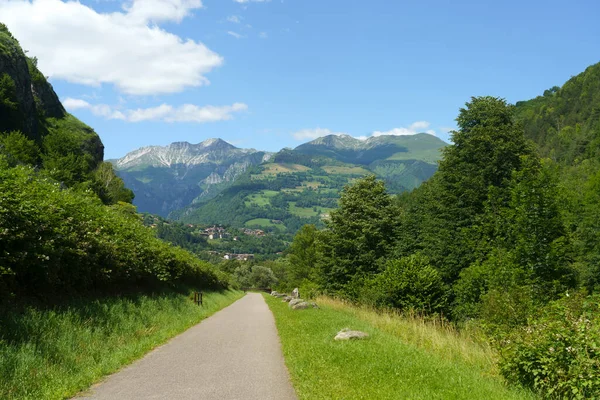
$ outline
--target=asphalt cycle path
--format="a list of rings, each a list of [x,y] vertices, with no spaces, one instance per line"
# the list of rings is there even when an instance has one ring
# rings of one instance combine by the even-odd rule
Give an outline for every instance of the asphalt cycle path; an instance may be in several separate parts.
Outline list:
[[[261,294],[250,293],[235,303],[211,316],[129,366],[110,376],[76,399],[120,400],[147,399],[243,400],[264,399],[297,400],[285,365],[273,316]]]

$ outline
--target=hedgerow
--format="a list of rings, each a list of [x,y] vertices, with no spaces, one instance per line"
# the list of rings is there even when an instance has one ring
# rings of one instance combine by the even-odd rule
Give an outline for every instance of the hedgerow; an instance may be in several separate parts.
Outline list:
[[[211,288],[226,287],[228,277],[184,250],[172,246],[156,238],[152,231],[144,226],[131,204],[121,203],[106,207],[91,190],[87,193],[65,188],[61,184],[28,166],[9,168],[5,159],[0,158],[0,292],[14,296],[22,294],[45,294],[60,295],[93,291],[103,291],[119,287],[130,288],[182,283]]]

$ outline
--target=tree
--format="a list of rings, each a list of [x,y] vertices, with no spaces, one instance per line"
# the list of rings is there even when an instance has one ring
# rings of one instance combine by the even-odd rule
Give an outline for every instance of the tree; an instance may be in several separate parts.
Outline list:
[[[418,192],[421,199],[414,207],[419,215],[420,225],[419,246],[441,272],[446,282],[450,283],[456,280],[460,272],[475,260],[475,255],[471,250],[478,238],[474,237],[472,229],[485,210],[485,204],[491,189],[498,198],[500,203],[505,204],[509,198],[507,187],[513,172],[521,168],[521,156],[534,155],[533,145],[524,138],[523,130],[513,119],[514,108],[502,99],[491,97],[474,97],[460,112],[457,120],[458,130],[452,133],[452,145],[444,149],[443,158],[433,179]],[[411,214],[413,210],[409,209],[404,214]]]
[[[20,164],[36,165],[39,159],[39,149],[37,145],[34,141],[29,139],[19,131],[14,131],[0,136],[0,152],[6,155],[8,163],[13,166]]]
[[[356,297],[365,277],[381,270],[383,259],[389,252],[396,237],[397,227],[397,211],[392,202],[391,197],[387,194],[384,183],[371,175],[356,181],[353,185],[345,187],[342,192],[338,209],[331,212],[331,219],[327,223],[327,229],[319,235],[318,244],[319,259],[318,272],[320,282],[328,291],[341,292],[349,297]]]
[[[299,287],[303,280],[314,280],[314,270],[317,260],[317,256],[315,239],[318,231],[314,225],[304,225],[296,234],[290,246],[289,255],[289,271],[290,285]]]

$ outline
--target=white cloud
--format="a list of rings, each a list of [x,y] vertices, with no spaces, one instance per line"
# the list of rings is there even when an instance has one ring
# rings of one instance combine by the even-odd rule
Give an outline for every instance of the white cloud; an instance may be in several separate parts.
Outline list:
[[[268,38],[268,34],[265,32],[260,32],[259,36],[261,39],[265,39]]]
[[[204,75],[223,63],[223,58],[198,41],[185,40],[161,28],[156,24],[164,22],[179,22],[194,10],[202,7],[201,0],[134,0],[123,7],[123,12],[101,13],[76,1],[64,2],[60,0],[0,0],[0,14],[4,22],[30,55],[38,57],[40,69],[50,77],[84,85],[95,86],[111,84],[123,93],[137,95],[148,95],[179,92],[189,87],[196,87],[210,83]]]
[[[268,2],[271,0],[235,0],[233,1],[237,3],[244,4],[254,2]]]
[[[87,109],[95,115],[109,119],[117,119],[129,122],[155,121],[172,122],[191,122],[200,123],[213,122],[233,119],[233,113],[244,111],[248,109],[247,105],[242,103],[235,103],[230,106],[212,106],[210,105],[201,107],[190,104],[186,104],[176,107],[166,104],[162,104],[156,107],[120,110],[105,104],[93,105],[81,99],[68,98],[63,101],[65,108],[71,111],[82,109]]]
[[[429,129],[430,123],[426,121],[418,121],[413,123],[408,127],[395,128],[385,132],[379,131],[373,132],[370,136],[368,135],[352,136],[356,139],[364,141],[369,139],[371,137],[375,137],[385,135],[414,135],[420,133],[426,133],[436,136],[436,131]],[[331,135],[350,135],[342,132],[335,132],[325,128],[316,128],[314,129],[306,129],[295,132],[291,135],[297,140],[313,140],[319,137]]]
[[[332,132],[331,130],[323,128],[317,128],[313,129],[306,129],[298,131],[292,134],[296,140],[312,140],[321,137],[331,135],[346,135],[346,133],[336,132]]]
[[[244,37],[244,36],[238,33],[231,31],[227,31],[227,35],[228,34],[232,36],[237,39],[245,38]]]
[[[376,131],[372,133],[373,138],[374,137],[385,135],[392,135],[396,136],[405,135],[414,135],[420,133],[427,133],[435,136],[436,132],[431,129],[426,129],[430,127],[430,123],[426,121],[418,121],[413,123],[408,127],[395,128],[388,131]]]
[[[227,17],[227,21],[234,23],[238,23],[237,24],[241,23],[241,17],[234,15]]]

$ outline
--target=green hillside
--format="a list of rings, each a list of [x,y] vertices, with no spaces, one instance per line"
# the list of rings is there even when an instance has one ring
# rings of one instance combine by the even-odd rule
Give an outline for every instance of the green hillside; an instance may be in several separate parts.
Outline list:
[[[432,135],[420,134],[409,137],[391,136],[376,137],[363,141],[347,136],[328,136],[299,146],[295,149],[285,149],[274,155],[269,161],[249,170],[231,186],[211,200],[199,202],[181,210],[171,213],[170,217],[187,223],[222,224],[238,227],[259,227],[275,233],[294,234],[303,224],[314,224],[321,226],[331,210],[337,207],[340,192],[345,186],[366,175],[374,174],[385,181],[391,193],[399,193],[412,190],[428,179],[435,172],[442,148],[447,144]]]

